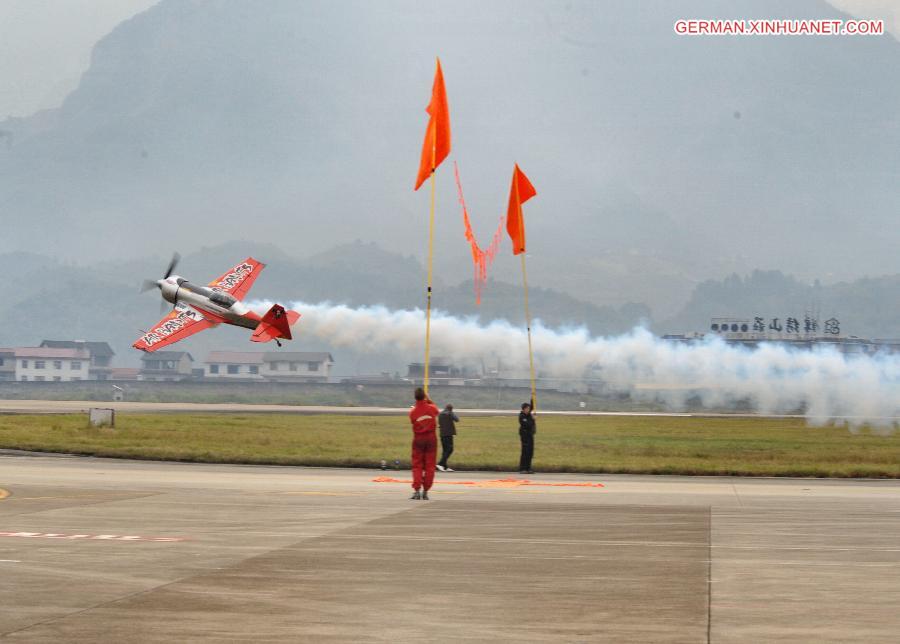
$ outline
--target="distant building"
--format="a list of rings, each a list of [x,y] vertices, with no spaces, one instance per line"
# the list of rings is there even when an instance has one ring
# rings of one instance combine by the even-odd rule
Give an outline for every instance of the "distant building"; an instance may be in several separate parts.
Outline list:
[[[462,370],[455,366],[446,358],[435,357],[430,359],[428,368],[429,374],[429,378],[449,378],[453,376],[459,376]],[[424,377],[425,369],[425,364],[421,362],[409,363],[407,369],[407,378],[415,380],[419,380]]]
[[[88,351],[83,349],[61,348],[27,347],[25,348],[0,349],[0,357],[4,363],[0,367],[2,373],[1,380],[9,380],[37,382],[62,382],[88,380],[90,376],[89,371],[90,355]]]
[[[267,352],[263,355],[264,365],[263,375],[267,380],[287,382],[292,381],[319,382],[327,382],[334,364],[334,360],[330,353],[324,352]]]
[[[175,381],[191,379],[194,360],[190,353],[182,351],[157,351],[150,353],[145,353],[141,358],[141,365],[138,380],[147,381]]]
[[[208,378],[219,378],[237,380],[263,380],[262,370],[264,365],[264,352],[211,351],[208,355],[203,370],[203,377]]]
[[[451,359],[444,357],[432,357],[429,362],[429,380],[436,383],[453,385],[474,384],[474,381],[481,380],[483,375],[479,369],[473,366],[455,364]],[[407,379],[414,381],[423,381],[425,372],[424,363],[408,363],[407,370]]]
[[[728,344],[754,348],[762,344],[775,343],[797,349],[809,349],[831,347],[841,353],[851,355],[872,355],[878,353],[894,353],[900,351],[900,340],[880,339],[871,340],[842,334],[840,328],[840,321],[834,318],[820,322],[817,318],[805,317],[767,318],[760,317],[746,318],[716,317],[711,319],[709,334],[720,338]],[[671,334],[662,336],[664,340],[689,344],[703,340],[708,335],[699,331],[682,334]]]
[[[15,368],[16,366],[15,353],[14,349],[0,349],[0,382],[5,381],[11,381],[15,380]]]
[[[334,364],[332,354],[325,352],[249,352],[213,351],[208,355],[203,372],[204,378],[252,381],[307,382],[327,382]]]
[[[40,347],[70,349],[79,349],[89,351],[89,374],[88,379],[95,380],[106,380],[110,379],[112,372],[111,362],[115,353],[107,342],[90,341],[52,340],[43,340]]]

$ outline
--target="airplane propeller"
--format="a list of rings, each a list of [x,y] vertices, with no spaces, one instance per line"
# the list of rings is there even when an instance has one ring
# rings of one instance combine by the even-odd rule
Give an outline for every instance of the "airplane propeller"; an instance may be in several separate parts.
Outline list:
[[[167,279],[172,273],[179,262],[181,258],[180,253],[174,252],[172,258],[163,278],[163,279]]]
[[[173,272],[177,266],[181,258],[179,253],[175,252],[162,278],[160,279],[164,280],[168,278]],[[142,281],[141,293],[143,293],[160,287],[159,283],[161,280],[156,280],[146,279]],[[169,304],[165,300],[161,301],[160,313],[163,314],[169,308]]]

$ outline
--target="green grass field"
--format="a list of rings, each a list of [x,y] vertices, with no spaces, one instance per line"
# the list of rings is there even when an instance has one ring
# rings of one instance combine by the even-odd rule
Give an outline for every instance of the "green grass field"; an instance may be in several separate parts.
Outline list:
[[[808,427],[802,420],[790,419],[648,417],[569,417],[547,416],[539,418],[534,466],[538,471],[676,474],[865,477],[900,478],[900,433],[879,434],[865,429],[855,434],[842,427]],[[116,429],[88,427],[85,415],[38,416],[14,415],[0,417],[0,448],[74,453],[101,456],[185,461],[330,466],[377,467],[382,459],[408,467],[410,432],[405,416],[307,416],[274,414],[230,415],[118,414]],[[456,469],[511,471],[517,469],[519,444],[515,417],[463,417],[451,465]]]

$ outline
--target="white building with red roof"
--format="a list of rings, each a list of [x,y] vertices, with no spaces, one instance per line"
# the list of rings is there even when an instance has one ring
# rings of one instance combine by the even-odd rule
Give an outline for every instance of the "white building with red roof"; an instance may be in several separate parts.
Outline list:
[[[219,351],[210,351],[204,366],[204,378],[215,378],[245,380],[262,380],[261,368],[264,366],[263,353],[259,352]]]
[[[210,351],[204,366],[204,377],[213,379],[250,380],[262,380],[286,382],[328,382],[334,360],[329,352],[300,352],[280,351],[258,352],[222,351]]]
[[[13,366],[12,379],[17,381],[52,382],[64,382],[90,379],[90,353],[87,349],[64,348],[32,347],[18,348],[0,350],[3,355],[5,368],[7,360],[12,360]]]

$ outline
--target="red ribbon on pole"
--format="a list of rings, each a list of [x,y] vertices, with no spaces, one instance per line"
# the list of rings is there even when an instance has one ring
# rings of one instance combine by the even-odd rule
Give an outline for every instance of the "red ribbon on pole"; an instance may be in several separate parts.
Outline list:
[[[504,226],[504,216],[500,217],[499,225],[488,248],[483,250],[479,245],[473,231],[464,197],[458,170],[458,165],[454,161],[454,168],[455,178],[458,190],[458,197],[461,205],[466,238],[470,245],[474,267],[474,287],[476,298],[476,304],[480,304],[482,291],[487,280],[487,269],[493,261],[499,248],[502,238]]]

